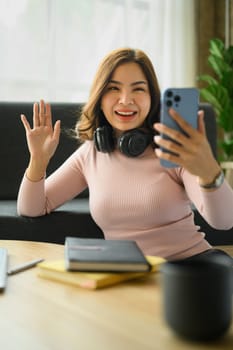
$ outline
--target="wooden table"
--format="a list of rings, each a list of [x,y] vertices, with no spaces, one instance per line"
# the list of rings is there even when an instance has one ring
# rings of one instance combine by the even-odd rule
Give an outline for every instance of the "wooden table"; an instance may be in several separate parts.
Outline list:
[[[165,323],[163,319],[162,308],[162,299],[158,274],[149,278],[127,282],[109,288],[93,291],[79,288],[43,279],[37,276],[37,267],[8,277],[6,292],[0,294],[0,348],[6,350],[38,350],[72,350],[76,349],[85,350],[145,350],[149,349],[172,350],[233,349],[233,325],[225,337],[217,342],[209,344],[199,344],[186,341],[175,336]],[[63,258],[63,246],[59,245],[36,242],[16,241],[0,241],[0,246],[8,248],[10,267],[17,264],[36,258],[55,259]],[[226,246],[227,250],[233,255],[233,247]]]

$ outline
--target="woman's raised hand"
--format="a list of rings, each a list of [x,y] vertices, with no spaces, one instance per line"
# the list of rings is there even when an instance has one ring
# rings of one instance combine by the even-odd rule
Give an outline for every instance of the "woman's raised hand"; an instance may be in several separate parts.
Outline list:
[[[59,142],[60,132],[60,120],[56,121],[54,128],[52,123],[51,108],[49,104],[41,100],[39,104],[34,102],[33,111],[33,126],[32,129],[25,115],[21,115],[21,119],[25,129],[26,133],[27,142],[30,154],[30,161],[28,169],[27,174],[30,179],[34,181],[39,180],[43,176],[49,162],[49,161],[55,152]]]
[[[204,121],[204,115],[203,111],[198,112],[198,127],[196,130],[182,118],[174,109],[170,109],[169,114],[185,132],[185,134],[169,128],[161,123],[157,123],[153,126],[156,130],[169,136],[172,140],[164,140],[159,136],[155,136],[155,142],[159,145],[175,153],[173,154],[162,152],[160,148],[156,149],[156,153],[158,157],[171,161],[179,165],[198,177],[201,184],[207,184],[212,182],[221,169],[213,155],[208,141],[206,135]]]

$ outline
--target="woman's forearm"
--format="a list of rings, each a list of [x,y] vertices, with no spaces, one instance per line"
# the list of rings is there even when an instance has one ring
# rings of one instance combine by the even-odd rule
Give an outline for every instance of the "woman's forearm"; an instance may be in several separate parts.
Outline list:
[[[26,172],[21,183],[18,195],[17,202],[17,211],[18,215],[32,217],[36,217],[44,215],[50,211],[46,209],[46,199],[44,187],[44,177],[39,181],[31,181],[27,176]]]
[[[27,169],[26,172],[27,178],[31,181],[36,182],[41,180],[45,176],[48,163],[49,162],[41,159],[37,159],[31,158]]]

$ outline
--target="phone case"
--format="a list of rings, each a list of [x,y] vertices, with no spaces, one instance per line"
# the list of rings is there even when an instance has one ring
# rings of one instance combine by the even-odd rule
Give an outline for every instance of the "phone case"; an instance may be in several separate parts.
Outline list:
[[[181,116],[183,118],[190,124],[195,128],[197,128],[197,116],[199,105],[199,91],[195,88],[168,88],[162,93],[161,102],[161,122],[170,128],[175,129],[179,131],[184,132],[178,125],[171,117],[168,112],[169,108],[172,108],[178,112]],[[160,158],[161,165],[165,167],[178,167],[178,165],[169,161]],[[169,139],[169,137],[161,133],[161,138]],[[170,152],[163,148],[162,148],[163,152]]]

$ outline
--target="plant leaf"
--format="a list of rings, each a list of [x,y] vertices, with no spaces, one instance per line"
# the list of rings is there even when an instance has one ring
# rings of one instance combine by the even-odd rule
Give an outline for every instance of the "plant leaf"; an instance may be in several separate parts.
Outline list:
[[[209,51],[208,62],[213,71],[216,75],[215,79],[209,75],[204,74],[199,76],[198,79],[207,83],[208,87],[200,89],[200,95],[204,101],[209,102],[213,107],[216,113],[216,119],[219,126],[222,130],[218,136],[218,147],[221,151],[220,157],[223,156],[224,160],[233,160],[233,45],[226,48],[222,40],[217,38],[215,38],[210,40],[209,45]]]
[[[219,124],[225,132],[231,132],[233,129],[233,111],[230,105],[226,106],[225,107],[220,113],[218,117],[218,122]]]
[[[210,40],[210,46],[209,50],[210,54],[216,56],[220,58],[223,58],[223,56],[225,49],[224,44],[221,39],[215,38]]]
[[[222,76],[225,71],[229,71],[231,69],[229,65],[225,62],[224,62],[222,58],[212,55],[213,56],[209,56],[208,59],[209,64],[214,71],[218,76],[221,81],[222,77]]]
[[[223,76],[222,77],[222,85],[228,90],[228,94],[229,96],[232,100],[232,105],[233,103],[233,69],[230,71],[224,72]]]
[[[233,46],[229,46],[227,50],[226,50],[224,54],[224,58],[225,62],[227,62],[232,68],[233,66]]]
[[[200,94],[202,98],[211,104],[212,104],[216,112],[216,113],[218,117],[226,105],[229,105],[229,98],[227,90],[222,86],[219,84],[215,84],[207,87],[208,88],[201,89]]]
[[[211,84],[216,84],[218,83],[216,79],[209,75],[204,74],[202,75],[201,75],[197,78],[202,81],[206,81],[208,84],[213,85]]]

